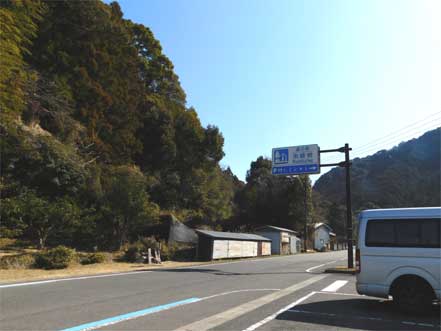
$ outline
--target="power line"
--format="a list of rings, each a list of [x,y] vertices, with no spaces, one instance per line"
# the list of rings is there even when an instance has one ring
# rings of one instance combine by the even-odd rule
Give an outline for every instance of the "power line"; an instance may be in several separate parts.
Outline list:
[[[403,139],[403,137],[406,137],[410,135],[408,134],[414,135],[416,132],[427,131],[440,125],[439,123],[441,122],[441,117],[431,120],[431,122],[425,123],[416,127],[412,128],[401,133],[390,137],[369,145],[365,145],[365,147],[356,147],[352,149],[361,152],[366,150],[370,150],[372,147],[382,145],[388,142],[399,139]],[[438,122],[434,122],[435,119]]]
[[[422,119],[411,124],[401,128],[382,137],[377,138],[371,141],[359,146],[356,146],[357,149],[360,149],[366,146],[388,137],[394,135],[395,135],[400,132],[416,125],[418,125],[423,122],[432,121],[434,116],[439,116],[441,113],[441,111],[434,113]]]
[[[394,132],[379,138],[373,140],[369,143],[364,144],[357,147],[353,148],[353,157],[357,157],[370,152],[383,149],[388,145],[399,143],[407,140],[417,135],[433,129],[435,129],[441,125],[441,117],[434,118],[435,115],[441,114],[441,112],[439,112],[429,116],[410,125],[408,125]],[[333,156],[329,158],[326,158],[327,162],[332,163],[339,161],[341,158],[341,156]]]
[[[363,154],[373,150],[383,149],[387,146],[394,145],[401,142],[409,140],[414,137],[418,136],[428,131],[435,129],[440,126],[438,124],[430,123],[430,125],[427,125],[423,127],[419,127],[419,128],[415,130],[407,131],[406,134],[400,135],[384,141],[381,143],[375,144],[360,150],[354,149],[354,153],[361,154]]]

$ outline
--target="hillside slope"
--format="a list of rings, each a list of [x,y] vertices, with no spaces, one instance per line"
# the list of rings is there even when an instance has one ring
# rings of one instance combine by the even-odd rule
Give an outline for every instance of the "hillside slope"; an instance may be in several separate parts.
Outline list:
[[[440,135],[441,129],[439,128],[428,132],[416,139],[401,143],[397,146],[389,150],[382,150],[373,155],[362,158],[353,159],[351,185],[352,183],[353,205],[354,210],[377,207],[407,207],[440,206]],[[345,194],[345,172],[343,168],[335,168],[320,177],[314,186],[314,190],[320,193],[321,197],[333,203],[344,204]]]

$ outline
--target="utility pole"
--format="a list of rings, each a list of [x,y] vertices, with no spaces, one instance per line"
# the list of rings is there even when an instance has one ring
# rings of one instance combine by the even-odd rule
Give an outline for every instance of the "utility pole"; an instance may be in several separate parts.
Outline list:
[[[353,268],[353,245],[352,222],[352,211],[351,196],[350,173],[350,169],[351,165],[350,161],[349,152],[351,150],[348,143],[346,143],[344,148],[345,152],[345,158],[346,180],[346,206],[347,218],[346,229],[347,233],[348,251],[348,268]]]
[[[307,183],[302,180],[300,176],[298,178],[300,182],[302,185],[304,196],[304,202],[303,200],[304,206],[304,215],[305,219],[304,228],[304,246],[305,252],[307,251],[307,247],[308,231],[308,227],[307,229],[308,223],[308,217],[307,198]]]

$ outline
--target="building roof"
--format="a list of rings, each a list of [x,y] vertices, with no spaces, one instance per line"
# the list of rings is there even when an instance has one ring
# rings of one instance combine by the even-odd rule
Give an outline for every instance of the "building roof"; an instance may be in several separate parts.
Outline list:
[[[270,241],[272,240],[255,234],[243,233],[224,232],[205,230],[196,230],[197,233],[200,234],[213,238],[220,239],[244,240],[259,241]]]
[[[319,229],[317,228],[324,226],[322,227],[326,227],[331,233],[333,230],[328,224],[324,223],[315,223],[314,226],[314,230]]]
[[[260,227],[255,230],[257,231],[265,229],[275,230],[279,232],[288,232],[296,234],[299,232],[290,229],[278,227],[269,225],[265,225],[265,226]]]

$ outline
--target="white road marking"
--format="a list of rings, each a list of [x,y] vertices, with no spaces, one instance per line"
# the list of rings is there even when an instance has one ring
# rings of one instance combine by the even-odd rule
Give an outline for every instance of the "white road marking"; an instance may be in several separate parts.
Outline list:
[[[311,267],[312,268],[306,269],[306,272],[310,273],[313,270],[319,268],[323,266],[337,262],[339,260],[333,260],[335,261],[331,261],[326,263]]]
[[[209,296],[200,298],[200,302],[202,300],[205,300],[217,297],[235,293],[245,292],[264,291],[278,291],[281,289],[271,289],[267,288],[269,289],[250,289],[234,290],[217,294],[216,294]]]
[[[311,293],[286,306],[275,313],[256,323],[252,325],[243,331],[252,331],[275,319],[278,315],[288,310],[293,308],[297,305],[314,295],[317,292],[311,292]]]
[[[378,317],[356,316],[341,315],[329,313],[303,310],[294,309],[290,309],[286,311],[292,313],[308,314],[313,315],[333,317],[341,319],[367,320],[379,321],[383,322],[392,323],[398,323],[408,325],[418,326],[431,327],[439,327],[439,325],[432,324],[426,323],[421,323],[406,321],[393,320],[380,318]],[[314,292],[312,293],[316,293],[318,292]]]
[[[348,283],[348,281],[346,280],[338,280],[321,290],[321,292],[336,292],[342,287]]]
[[[181,327],[176,330],[183,331],[190,331],[194,330],[199,331],[206,331],[236,318],[254,310],[264,305],[283,297],[312,284],[328,276],[329,275],[317,275],[299,283],[293,285],[289,287],[245,303],[201,320]]]
[[[100,275],[86,276],[74,277],[68,278],[52,279],[48,280],[38,281],[19,283],[8,284],[0,285],[0,288],[7,288],[24,286],[51,283],[66,281],[75,280],[79,280],[97,278],[101,278],[118,276],[134,274],[145,273],[152,272],[152,270],[148,270],[144,271],[138,271],[128,272],[116,273]]]
[[[416,325],[422,326],[431,327],[435,326],[433,324],[425,323],[419,323]]]
[[[329,292],[325,292],[319,291],[316,293],[321,294],[329,294],[333,295],[350,296],[357,296],[364,297],[365,295],[356,294],[346,293]]]

